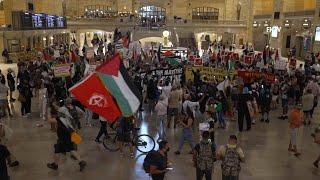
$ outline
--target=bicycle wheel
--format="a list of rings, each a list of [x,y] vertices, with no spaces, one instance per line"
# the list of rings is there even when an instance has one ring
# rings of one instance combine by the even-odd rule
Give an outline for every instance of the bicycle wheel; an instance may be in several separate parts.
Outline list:
[[[135,144],[136,148],[139,152],[146,153],[150,152],[150,151],[154,150],[155,146],[156,145],[154,140],[151,136],[146,134],[144,134],[137,136],[137,138],[135,140]]]
[[[103,146],[108,150],[112,152],[115,152],[119,150],[119,148],[117,144],[117,137],[116,133],[111,133],[107,134],[110,136],[104,138],[103,141]]]

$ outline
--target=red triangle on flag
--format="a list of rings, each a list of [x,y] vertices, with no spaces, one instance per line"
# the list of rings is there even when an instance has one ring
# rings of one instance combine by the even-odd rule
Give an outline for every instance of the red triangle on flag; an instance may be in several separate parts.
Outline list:
[[[107,121],[112,122],[118,118],[121,114],[121,112],[118,107],[116,102],[108,91],[103,84],[99,78],[95,73],[92,73],[86,78],[74,86],[69,89],[69,93],[70,91],[76,98],[79,101],[87,108],[91,110],[106,119]]]
[[[120,66],[120,54],[118,53],[115,55],[109,60],[103,63],[103,64],[96,68],[96,71],[101,73],[115,76],[118,76],[118,74]]]
[[[174,55],[171,51],[167,51],[162,55],[165,56],[173,56]]]

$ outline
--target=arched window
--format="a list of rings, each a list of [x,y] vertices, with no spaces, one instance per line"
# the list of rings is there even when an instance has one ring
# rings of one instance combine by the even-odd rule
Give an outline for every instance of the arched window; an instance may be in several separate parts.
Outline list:
[[[166,14],[166,9],[161,7],[153,6],[143,6],[145,7],[141,7],[139,11],[140,21],[140,25],[143,26],[150,26],[148,27],[155,26],[161,26],[165,24]]]
[[[89,5],[84,7],[84,16],[88,18],[109,18],[113,17],[117,15],[117,12],[111,7],[103,5]]]
[[[219,9],[211,7],[196,7],[198,8],[193,8],[192,13],[192,19],[199,20],[218,20],[219,14]]]

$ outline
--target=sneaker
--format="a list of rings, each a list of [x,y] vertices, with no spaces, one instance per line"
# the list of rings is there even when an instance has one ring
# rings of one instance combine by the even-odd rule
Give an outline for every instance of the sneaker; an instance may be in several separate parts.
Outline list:
[[[80,168],[80,172],[82,172],[85,168],[87,163],[84,161],[80,161],[79,164]]]
[[[180,155],[181,154],[180,151],[176,151],[175,154],[176,155]]]
[[[312,164],[317,168],[319,168],[318,163],[318,161],[316,161]]]
[[[294,156],[299,157],[301,154],[302,153],[296,152],[295,151]]]
[[[19,166],[19,162],[17,161],[13,161],[10,165],[9,163],[9,167],[15,167]]]
[[[57,170],[58,169],[58,165],[54,163],[49,163],[48,162],[47,167],[53,170]]]
[[[78,159],[73,155],[71,153],[70,157],[71,159],[76,160]]]
[[[269,123],[271,121],[268,119],[264,122]]]
[[[95,142],[100,144],[102,142],[98,139],[95,139]]]

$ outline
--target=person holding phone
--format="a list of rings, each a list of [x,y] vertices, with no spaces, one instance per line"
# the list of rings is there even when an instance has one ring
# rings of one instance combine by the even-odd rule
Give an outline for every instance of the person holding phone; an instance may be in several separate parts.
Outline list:
[[[167,141],[163,140],[164,141],[159,142],[159,149],[156,156],[153,156],[153,159],[151,160],[150,167],[150,173],[152,180],[164,180],[165,176],[165,174],[169,171],[174,169],[170,167],[169,166],[167,154],[169,152],[170,148],[169,144]]]

